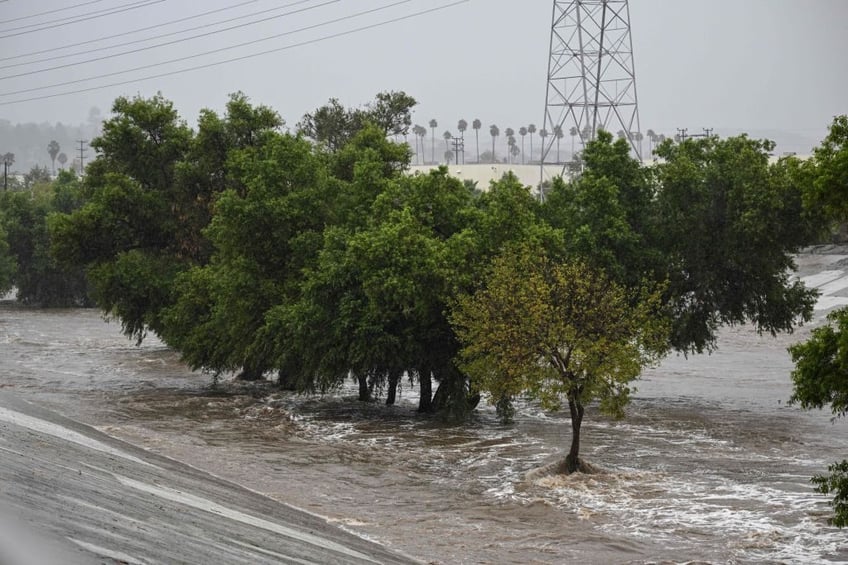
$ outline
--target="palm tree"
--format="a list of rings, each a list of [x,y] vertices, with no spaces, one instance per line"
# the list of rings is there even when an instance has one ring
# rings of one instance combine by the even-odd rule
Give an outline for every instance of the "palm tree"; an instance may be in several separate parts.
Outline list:
[[[52,173],[55,177],[55,162],[58,155],[60,151],[60,147],[58,142],[54,140],[51,140],[47,148],[48,153],[51,158],[52,164]]]
[[[464,165],[464,135],[464,134],[468,127],[468,122],[461,118],[458,122],[457,128],[461,135],[459,136],[462,138],[463,142],[461,145],[462,153],[462,161]]]
[[[476,140],[476,144],[477,164],[480,160],[479,145],[479,131],[482,127],[482,123],[480,119],[474,119],[472,123],[472,127],[475,131]]]
[[[534,153],[533,148],[533,137],[537,130],[536,125],[531,123],[527,127],[527,131],[530,135],[530,161],[532,162]]]
[[[450,142],[453,136],[452,135],[450,131],[447,130],[443,132],[443,138],[445,141],[446,147],[446,151],[450,152]],[[449,165],[449,160],[448,163]]]
[[[560,163],[560,141],[564,136],[564,134],[561,126],[559,125],[554,127],[553,133],[556,139],[557,151],[557,163]]]
[[[415,137],[415,141],[416,145],[415,148],[418,164],[421,165],[422,156],[423,150],[423,136],[426,135],[426,128],[417,124],[412,127],[412,132]],[[419,141],[421,141],[421,148],[419,152]]]
[[[510,152],[514,160],[518,155],[519,155],[521,151],[518,147],[515,141],[511,147]],[[514,142],[514,137],[513,140]]]
[[[636,132],[634,136],[635,141],[638,143],[640,160],[641,158],[642,160],[642,142],[644,138],[643,134],[640,132]]]
[[[428,122],[432,132],[431,137],[431,162],[435,163],[435,128],[438,127],[438,123],[436,119],[432,119]]]
[[[523,165],[525,161],[524,150],[524,146],[525,138],[528,132],[528,128],[526,127],[521,127],[519,130],[519,134],[522,138],[521,149],[522,165]]]
[[[572,126],[569,131],[569,133],[572,138],[572,144],[571,157],[572,161],[574,160],[575,150],[575,139],[579,132],[578,128],[576,126]]]
[[[64,152],[59,154],[57,158],[60,164],[60,167],[64,169],[64,166],[67,161],[67,156]]]
[[[490,126],[490,134],[492,137],[492,163],[496,162],[495,146],[496,138],[500,135],[500,131],[498,127],[494,124]]]
[[[657,139],[657,135],[655,131],[653,129],[649,129],[646,133],[649,141],[649,150],[652,156],[653,151],[654,143],[655,145]]]
[[[543,159],[546,154],[545,144],[545,140],[549,135],[549,133],[547,129],[543,128],[539,131],[539,135],[542,141],[542,155]]]
[[[515,155],[515,151],[517,150],[517,143],[516,139],[514,135],[508,135],[507,139],[508,151],[508,161],[512,163],[512,159]],[[508,128],[507,131],[511,131],[511,128]]]

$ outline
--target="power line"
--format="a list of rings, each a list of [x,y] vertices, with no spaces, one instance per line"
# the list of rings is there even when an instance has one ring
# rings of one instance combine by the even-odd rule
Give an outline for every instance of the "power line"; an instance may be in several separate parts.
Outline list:
[[[5,35],[0,35],[0,39],[10,38],[73,24],[133,10],[164,2],[168,0],[142,0],[130,4],[126,4],[118,8],[111,8],[107,10],[102,10],[98,12],[92,12],[87,17],[72,16],[51,22],[45,22],[41,24],[33,24],[22,27],[32,27],[46,23],[52,23],[55,25],[47,25],[36,29],[18,32]],[[8,30],[0,30],[0,34],[16,30],[10,29]],[[80,18],[75,20],[72,18]]]
[[[99,75],[95,76],[56,83],[49,85],[6,92],[0,92],[0,96],[10,96],[76,84],[152,68],[197,58],[275,39],[301,32],[310,30],[385,10],[415,1],[416,0],[399,0],[390,4],[371,9],[289,31],[257,39],[178,58]],[[323,3],[313,7],[292,11],[292,14],[339,2],[342,0],[328,0]],[[148,47],[137,51],[151,49],[154,47]]]
[[[189,16],[168,22],[166,22],[98,38],[37,51],[5,57],[0,57],[0,61],[7,61],[66,49],[112,39],[163,27],[202,17],[216,13],[233,9],[249,4],[255,3],[259,0],[248,0],[238,4]],[[32,61],[22,64],[28,64],[46,61],[46,59],[42,61]],[[18,64],[14,64],[5,66],[8,67],[18,66]]]
[[[3,80],[36,74],[109,59],[183,42],[266,22],[286,16],[322,7],[331,2],[327,2],[315,6],[307,7],[300,10],[296,10],[225,28],[157,44],[102,56],[89,59],[1,77],[0,80]],[[300,0],[285,5],[251,14],[187,29],[133,41],[121,44],[87,51],[100,51],[175,35],[226,23],[251,16],[274,11],[313,1],[315,0]],[[76,53],[38,60],[7,65],[6,68],[22,66],[84,54],[85,52]],[[342,0],[332,0],[338,2]]]
[[[174,71],[127,80],[99,86],[10,101],[0,102],[0,106],[4,106],[59,97],[64,96],[94,91],[102,89],[166,77],[223,65],[269,54],[279,52],[361,32],[451,8],[472,1],[470,0],[457,0],[450,3],[376,23],[297,43],[256,53]]]
[[[46,12],[38,13],[6,20],[0,20],[0,24],[4,24],[42,16],[45,15],[51,15],[57,12],[69,10],[88,5],[102,2],[103,0],[91,0],[89,1],[74,5],[56,9]],[[7,1],[5,0],[0,0],[1,1]]]

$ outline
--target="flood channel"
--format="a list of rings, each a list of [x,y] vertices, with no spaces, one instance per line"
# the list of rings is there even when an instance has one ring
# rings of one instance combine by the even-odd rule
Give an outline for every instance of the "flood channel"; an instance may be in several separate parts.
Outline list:
[[[169,456],[321,516],[343,528],[430,563],[642,563],[698,561],[712,563],[815,563],[848,561],[847,534],[827,525],[827,498],[814,493],[808,479],[848,455],[848,421],[832,421],[829,413],[807,412],[786,404],[791,394],[789,344],[809,336],[809,327],[787,336],[761,336],[748,327],[723,329],[718,350],[710,355],[672,356],[643,375],[625,420],[614,421],[590,409],[584,422],[583,456],[609,472],[601,475],[524,479],[527,472],[555,459],[567,448],[570,426],[566,413],[547,413],[531,402],[519,402],[515,424],[501,425],[490,407],[482,405],[469,423],[455,427],[416,413],[417,389],[404,382],[397,406],[357,402],[354,385],[330,394],[306,396],[280,392],[271,383],[239,384],[187,369],[174,353],[152,337],[137,347],[120,334],[120,325],[91,310],[30,310],[7,301],[0,304],[0,386],[42,405],[152,451]],[[827,309],[841,303],[844,255],[822,255],[801,262],[812,282],[825,291],[815,323],[820,323]]]

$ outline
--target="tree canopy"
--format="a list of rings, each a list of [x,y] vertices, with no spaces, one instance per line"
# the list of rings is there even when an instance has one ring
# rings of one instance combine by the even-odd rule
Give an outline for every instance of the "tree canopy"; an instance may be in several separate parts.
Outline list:
[[[629,398],[630,383],[638,377],[644,367],[658,360],[667,349],[667,320],[660,315],[661,291],[642,288],[636,297],[597,270],[577,260],[564,262],[551,262],[540,247],[520,247],[508,250],[494,261],[484,288],[474,294],[460,297],[453,318],[463,345],[464,366],[475,387],[490,393],[495,404],[525,393],[541,401],[542,408],[558,409],[563,398],[567,400],[572,420],[572,441],[566,464],[568,472],[574,472],[579,466],[580,429],[586,403],[599,399],[602,411],[620,417]]]
[[[389,399],[402,376],[419,381],[423,391],[420,409],[463,414],[474,402],[476,386],[459,364],[460,339],[450,320],[451,309],[493,285],[491,264],[508,250],[542,249],[549,273],[567,272],[589,286],[566,288],[563,306],[577,292],[627,296],[621,308],[645,330],[647,310],[671,333],[664,346],[689,351],[712,347],[718,325],[752,320],[764,331],[784,331],[809,315],[813,297],[787,276],[792,253],[811,236],[803,194],[810,177],[795,161],[768,165],[768,144],[741,137],[661,145],[664,163],[650,169],[629,156],[629,146],[602,131],[584,150],[584,171],[569,182],[557,180],[544,204],[509,174],[481,193],[440,171],[409,176],[409,150],[391,138],[406,131],[414,99],[401,92],[388,92],[363,108],[346,109],[336,100],[304,117],[297,134],[283,132],[278,114],[236,93],[222,116],[204,109],[194,131],[178,115],[163,97],[118,99],[100,137],[91,143],[98,151],[80,190],[80,207],[49,218],[54,255],[86,271],[98,306],[121,321],[126,334],[140,340],[150,330],[180,352],[191,366],[216,371],[241,371],[243,378],[259,378],[274,371],[283,385],[302,390],[327,389],[355,376],[365,399],[376,389],[386,389]],[[638,337],[614,341],[624,349]],[[584,278],[608,281],[599,287]]]
[[[806,409],[822,409],[829,406],[834,416],[843,417],[848,413],[848,307],[830,312],[827,325],[814,329],[808,341],[793,345],[789,351],[795,366],[792,373],[793,391],[791,401]],[[848,116],[838,116],[832,123],[829,134],[821,147],[815,151],[812,161],[807,164],[802,172],[812,181],[813,189],[807,196],[814,205],[821,206],[826,217],[833,221],[848,221]],[[828,475],[815,476],[812,480],[818,492],[832,495],[831,504],[834,510],[833,524],[839,527],[848,526],[848,459],[830,466]]]

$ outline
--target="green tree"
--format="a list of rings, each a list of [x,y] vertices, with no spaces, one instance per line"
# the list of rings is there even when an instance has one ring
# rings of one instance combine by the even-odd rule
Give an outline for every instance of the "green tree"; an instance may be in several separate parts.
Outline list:
[[[0,296],[4,296],[13,288],[15,276],[17,270],[17,266],[14,257],[11,252],[9,246],[6,233],[3,227],[4,222],[2,215],[2,211],[0,211]]]
[[[848,115],[842,115],[834,118],[827,135],[820,146],[814,149],[812,162],[808,165],[813,168],[814,179],[812,188],[807,196],[808,205],[821,208],[830,221],[843,222],[848,218]]]
[[[336,98],[331,98],[328,103],[312,112],[305,114],[296,127],[299,132],[318,143],[324,144],[331,151],[336,151],[346,144],[350,139],[362,126],[362,117],[360,112],[346,109]]]
[[[829,313],[827,325],[814,329],[809,340],[788,348],[795,366],[792,373],[793,391],[791,401],[806,409],[821,409],[828,406],[836,417],[844,417],[848,412],[848,309],[844,308]],[[818,211],[831,222],[844,221],[848,214],[848,132],[848,117],[840,116],[835,118],[822,145],[814,150],[813,160],[789,169],[805,180],[809,189],[805,195],[809,206]],[[816,476],[811,479],[819,493],[832,496],[830,503],[835,512],[831,522],[838,527],[848,526],[848,459],[829,466],[829,474]]]
[[[798,404],[805,409],[821,409],[829,405],[834,416],[843,417],[848,413],[848,309],[840,309],[828,314],[828,325],[814,329],[810,338],[805,342],[794,345],[788,349],[795,365],[792,375],[794,388],[791,402]],[[818,492],[832,496],[830,503],[835,512],[830,522],[840,528],[848,526],[848,459],[830,466],[828,475],[815,476],[812,480]]]
[[[0,230],[6,234],[7,248],[16,265],[12,281],[17,288],[17,299],[24,304],[48,307],[86,306],[90,304],[85,274],[81,267],[61,264],[52,254],[47,225],[47,217],[53,212],[69,212],[79,207],[81,203],[79,181],[73,173],[62,172],[54,182],[34,185],[32,192],[9,192],[0,197]]]
[[[669,306],[673,321],[672,344],[679,350],[700,351],[714,347],[716,328],[751,321],[760,332],[791,331],[797,324],[810,319],[816,295],[790,274],[794,269],[793,254],[816,239],[819,227],[803,205],[805,183],[799,178],[797,161],[790,159],[769,166],[769,155],[774,143],[741,137],[722,139],[713,137],[674,144],[667,142],[657,147],[656,154],[664,160],[654,168],[660,188],[656,194],[654,244],[668,265],[666,273],[669,280]],[[627,145],[623,139],[620,143],[622,152]]]
[[[60,168],[64,168],[64,166],[68,159],[67,160],[67,155],[63,152],[58,154],[57,160],[58,160],[60,164]]]
[[[415,99],[404,92],[389,91],[377,93],[375,100],[366,106],[365,119],[383,131],[387,135],[406,135],[412,123],[411,114],[412,108],[418,103]]]
[[[47,150],[52,162],[52,173],[55,177],[55,165],[56,159],[60,151],[60,146],[58,142],[52,139],[48,146]]]
[[[598,399],[603,412],[620,417],[632,391],[628,385],[639,376],[642,368],[658,360],[666,351],[667,335],[664,319],[657,315],[661,305],[661,292],[643,289],[635,296],[598,271],[579,261],[551,262],[540,247],[517,247],[496,258],[483,290],[459,299],[453,317],[463,347],[461,359],[475,386],[489,393],[496,404],[522,393],[538,399],[546,409],[557,409],[564,397],[568,405],[571,418],[572,436],[565,467],[568,474],[579,469],[580,434],[586,403]]]
[[[257,380],[275,365],[262,332],[266,313],[277,304],[291,300],[296,296],[298,275],[316,251],[327,212],[319,202],[325,198],[327,169],[306,140],[271,131],[262,142],[230,153],[229,161],[233,178],[244,179],[244,190],[226,189],[217,198],[214,217],[205,232],[213,248],[210,262],[193,268],[177,277],[175,286],[177,290],[174,302],[164,310],[162,336],[167,343],[177,348],[192,367],[218,371],[241,371],[240,377],[245,380]]]
[[[244,184],[231,177],[228,162],[230,152],[249,147],[262,141],[266,133],[278,129],[282,122],[277,114],[264,107],[252,107],[243,94],[233,94],[227,105],[227,116],[223,120],[209,110],[201,112],[197,135],[180,119],[172,104],[160,96],[152,98],[117,99],[113,107],[113,117],[103,124],[103,135],[91,142],[99,155],[88,167],[83,192],[85,204],[73,213],[51,217],[50,225],[57,256],[73,264],[87,267],[95,300],[100,308],[121,321],[125,334],[141,341],[149,330],[161,336],[165,329],[163,313],[176,299],[176,282],[180,274],[209,260],[211,246],[203,232],[210,222],[214,202],[218,194],[228,189],[244,192]]]

